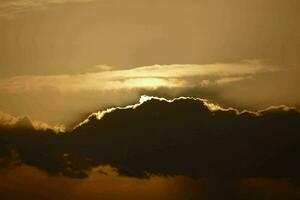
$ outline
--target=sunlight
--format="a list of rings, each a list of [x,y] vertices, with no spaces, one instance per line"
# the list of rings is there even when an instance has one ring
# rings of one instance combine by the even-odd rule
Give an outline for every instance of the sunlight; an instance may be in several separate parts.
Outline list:
[[[143,95],[142,95],[139,100],[140,105],[141,104],[152,99],[152,97],[151,96]]]

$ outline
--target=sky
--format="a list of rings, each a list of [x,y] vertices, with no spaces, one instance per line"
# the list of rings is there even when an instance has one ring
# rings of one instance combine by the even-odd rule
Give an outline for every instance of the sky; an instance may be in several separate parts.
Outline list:
[[[149,197],[149,191],[155,190],[166,199],[176,199],[170,192],[172,184],[179,191],[178,196],[191,192],[198,198],[198,191],[203,191],[209,200],[217,182],[199,178],[199,174],[209,174],[209,168],[192,169],[183,167],[181,163],[192,162],[184,159],[194,151],[210,152],[209,156],[200,154],[212,171],[224,175],[233,173],[216,167],[224,165],[223,157],[233,161],[231,167],[240,166],[243,159],[248,158],[253,162],[250,167],[240,169],[243,176],[231,181],[224,192],[242,190],[237,196],[246,194],[256,199],[276,196],[280,199],[287,199],[288,191],[292,194],[291,199],[297,199],[300,195],[299,182],[287,180],[288,174],[283,165],[276,168],[269,167],[278,162],[292,164],[300,167],[299,163],[293,163],[294,152],[300,152],[297,147],[299,138],[295,133],[298,128],[300,100],[299,86],[300,82],[300,0],[82,0],[0,0],[0,145],[0,179],[6,179],[9,185],[0,184],[0,192],[15,190],[28,194],[28,199],[44,197],[43,191],[33,198],[32,188],[42,180],[46,180],[45,191],[52,188],[59,191],[53,183],[66,184],[78,199],[90,192],[89,187],[95,182],[111,184],[115,182],[123,183],[119,189],[126,190],[126,184],[136,187],[143,182],[136,199]],[[13,187],[28,179],[15,180],[8,174],[21,173],[25,170],[37,178],[28,188]],[[130,190],[126,195],[112,196],[113,190],[109,187],[90,197],[97,199],[101,194],[110,199],[125,199],[134,196]],[[118,171],[116,177],[103,177],[95,174],[93,170],[98,169],[99,165],[110,166]],[[253,174],[253,170],[259,170],[257,176],[264,175],[268,168],[271,174],[282,173],[283,179],[269,179],[265,177],[249,177],[244,174]],[[14,151],[20,160],[21,166],[1,168],[2,165],[11,166],[10,160],[14,159]],[[163,162],[175,155],[181,160],[172,164],[174,168]],[[149,170],[155,173],[146,179],[139,174]],[[123,159],[114,145],[119,145],[122,152],[129,153]],[[216,125],[209,128],[203,121],[198,123],[195,119],[200,119]],[[283,197],[275,193],[274,187],[282,189]],[[245,154],[231,153],[232,146]],[[6,199],[15,198],[11,192],[6,192]],[[97,135],[97,133],[110,132],[113,136]],[[255,190],[255,196],[250,195],[248,186]],[[252,139],[250,131],[261,135]],[[174,135],[160,136],[166,130]],[[240,132],[244,133],[249,142],[239,136]],[[203,132],[205,136],[195,136],[194,132]],[[56,196],[52,198],[70,199],[71,197]],[[86,159],[96,159],[85,166]],[[227,149],[223,154],[218,152],[221,147]],[[259,153],[263,148],[267,148],[264,156]],[[95,150],[112,152],[107,154],[95,152]],[[150,168],[145,167],[148,161],[153,161]],[[179,124],[186,124],[186,132]],[[137,120],[141,125],[131,126]],[[219,131],[224,134],[208,135]],[[137,157],[142,160],[142,164],[136,162]],[[143,132],[144,136],[140,138],[138,132]],[[99,143],[104,147],[97,150]],[[116,129],[116,124],[124,129]],[[166,123],[161,125],[157,119]],[[101,142],[94,144],[93,139]],[[227,127],[232,124],[232,130]],[[216,147],[211,151],[210,146]]]
[[[97,109],[134,103],[144,94],[166,97],[189,96],[205,98],[228,107],[232,106],[242,109],[258,110],[273,105],[299,106],[300,96],[297,90],[300,60],[299,56],[300,44],[299,12],[300,4],[297,0],[269,0],[265,1],[233,0],[222,2],[214,0],[161,1],[131,0],[47,0],[43,1],[33,0],[1,0],[0,8],[0,111],[16,116],[28,116],[54,125],[61,124],[70,127],[89,113]]]

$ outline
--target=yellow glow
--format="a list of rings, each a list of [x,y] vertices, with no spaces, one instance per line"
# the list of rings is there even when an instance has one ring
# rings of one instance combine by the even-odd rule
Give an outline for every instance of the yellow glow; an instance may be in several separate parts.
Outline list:
[[[153,97],[145,95],[142,95],[139,100],[140,105],[141,104],[147,101],[152,99]]]
[[[129,87],[128,88],[142,87],[143,88],[155,88],[165,86],[170,86],[170,82],[164,79],[156,78],[140,78],[142,79],[136,78],[138,79],[131,79],[127,80],[125,84]]]

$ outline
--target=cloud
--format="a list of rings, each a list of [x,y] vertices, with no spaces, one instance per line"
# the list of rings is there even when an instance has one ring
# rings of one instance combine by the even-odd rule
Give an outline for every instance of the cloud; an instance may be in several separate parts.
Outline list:
[[[110,165],[118,169],[121,175],[137,177],[146,177],[150,174],[159,175],[181,175],[195,178],[204,177],[285,177],[294,178],[300,176],[299,171],[300,164],[296,158],[300,152],[299,144],[300,140],[299,129],[300,115],[298,110],[284,106],[278,107],[271,107],[257,112],[239,111],[233,108],[224,108],[202,99],[183,97],[170,100],[161,98],[144,96],[138,104],[113,108],[92,114],[72,131],[62,134],[55,134],[55,132],[30,129],[23,130],[14,128],[1,130],[0,139],[0,151],[2,156],[13,150],[19,153],[21,159],[24,163],[41,169],[53,175],[61,175],[80,178],[86,177],[91,169],[100,165]]]
[[[11,18],[15,17],[19,14],[26,12],[28,12],[34,10],[38,10],[45,9],[52,5],[58,4],[69,3],[85,3],[94,1],[98,1],[96,0],[42,0],[44,1],[36,0],[1,0],[0,5],[0,17]]]
[[[44,172],[33,167],[24,165],[14,168],[0,170],[0,191],[2,200],[15,199],[43,199],[47,200],[56,199],[66,199],[79,200],[86,199],[93,200],[102,199],[113,200],[117,199],[128,200],[138,200],[142,199],[147,200],[157,199],[170,200],[180,200],[185,199],[196,200],[201,199],[205,200],[218,199],[240,199],[249,200],[253,199],[260,200],[272,199],[277,200],[294,200],[298,199],[300,194],[299,185],[290,180],[278,178],[274,179],[270,178],[251,178],[245,179],[223,180],[200,179],[196,180],[181,176],[152,176],[146,179],[122,176],[116,173],[111,173],[112,168],[108,166],[99,167],[90,172],[88,178],[84,179],[74,179],[66,177],[56,176],[57,177],[49,176]],[[98,173],[99,168],[106,168],[109,173]]]
[[[278,68],[269,66],[258,62],[246,61],[241,63],[225,64],[209,64],[205,65],[187,64],[183,65],[179,64],[169,65],[157,65],[133,68],[134,69],[103,71],[83,74],[71,75],[34,76],[19,76],[0,80],[0,89],[4,91],[9,91],[15,93],[19,93],[40,90],[44,88],[50,87],[59,89],[61,91],[90,91],[88,90],[105,91],[127,89],[156,89],[161,87],[174,88],[201,86],[205,86],[217,84],[224,84],[250,78],[252,76],[259,73],[273,72],[279,70]]]
[[[30,129],[41,130],[45,131],[48,130],[52,130],[57,133],[64,132],[65,130],[64,126],[63,125],[59,125],[51,126],[44,122],[39,121],[35,120],[31,120],[28,116],[22,117],[16,117],[6,113],[0,111],[0,127],[5,128],[11,128]]]
[[[98,173],[101,167],[93,170],[88,178],[82,180],[63,177],[50,177],[44,172],[32,167],[24,165],[13,169],[4,170],[0,171],[0,179],[2,180],[0,184],[0,190],[2,199],[17,199],[21,198],[30,199],[72,199],[76,200],[83,199],[123,199],[138,200],[143,199],[148,200],[155,199],[176,200],[182,199],[187,196],[194,199],[198,196],[200,191],[204,188],[206,180],[193,180],[183,176],[165,177],[153,176],[148,179],[139,179],[132,177],[121,176],[116,173],[111,174],[111,167],[107,166],[106,167],[110,172],[105,174],[103,173]],[[21,193],[23,197],[19,197]]]
[[[0,79],[0,110],[3,110],[14,115],[28,115],[35,119],[38,119],[52,125],[61,123],[70,128],[82,118],[97,109],[105,109],[110,107],[123,106],[137,102],[140,95],[146,94],[150,96],[159,96],[167,98],[175,98],[179,96],[201,97],[226,107],[232,106],[239,109],[256,110],[263,109],[271,105],[280,105],[282,104],[294,107],[299,107],[300,95],[296,87],[299,83],[300,71],[292,68],[287,68],[270,65],[257,61],[244,61],[244,62],[229,64],[189,65],[159,65],[133,68],[124,70],[110,69],[106,66],[104,71],[99,65],[92,70],[82,74],[42,75],[17,76]]]
[[[17,118],[10,115],[6,113],[0,111],[0,122],[1,126],[10,126],[14,125],[17,121]]]
[[[124,107],[114,107],[103,111],[99,111],[95,113],[93,113],[86,119],[74,127],[74,129],[79,128],[83,125],[88,123],[90,118],[96,118],[100,120],[106,115],[112,112],[119,110],[135,109],[140,106],[144,103],[148,101],[154,100],[154,101],[158,100],[159,101],[164,101],[169,103],[173,103],[174,101],[181,100],[190,100],[199,101],[203,103],[210,111],[231,111],[237,113],[235,114],[240,114],[247,113],[258,116],[262,112],[267,112],[270,110],[279,110],[284,109],[282,110],[288,111],[291,109],[296,109],[294,108],[290,108],[286,106],[283,105],[278,107],[279,106],[273,106],[268,108],[261,111],[255,112],[247,111],[245,110],[241,112],[236,109],[232,108],[228,108],[226,109],[216,104],[212,103],[205,99],[190,97],[180,97],[169,100],[165,98],[163,98],[152,96],[142,95],[139,100],[139,103],[133,105],[129,105]]]

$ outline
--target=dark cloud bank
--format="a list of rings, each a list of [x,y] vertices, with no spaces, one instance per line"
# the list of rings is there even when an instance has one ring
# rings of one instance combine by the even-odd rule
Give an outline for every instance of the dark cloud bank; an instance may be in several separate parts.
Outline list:
[[[81,178],[86,177],[88,170],[99,165],[104,165],[108,164],[118,169],[120,174],[135,177],[146,177],[150,174],[163,175],[182,175],[194,178],[209,177],[288,177],[296,179],[300,177],[300,162],[299,158],[300,150],[300,113],[296,110],[285,107],[271,108],[255,113],[245,112],[239,113],[233,109],[219,109],[212,111],[215,107],[207,104],[207,102],[191,98],[181,98],[171,101],[154,98],[132,107],[126,108],[117,108],[107,113],[98,121],[96,114],[90,116],[87,123],[83,124],[70,132],[58,134],[50,130],[46,131],[35,130],[26,119],[9,128],[2,127],[0,136],[1,162],[2,166],[8,166],[12,162],[17,163],[12,155],[17,153],[20,162],[36,167],[54,175],[61,174],[67,176]]]

